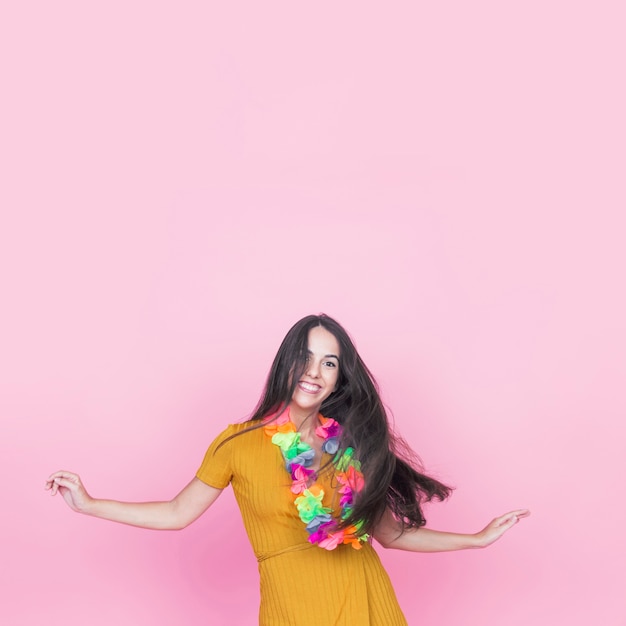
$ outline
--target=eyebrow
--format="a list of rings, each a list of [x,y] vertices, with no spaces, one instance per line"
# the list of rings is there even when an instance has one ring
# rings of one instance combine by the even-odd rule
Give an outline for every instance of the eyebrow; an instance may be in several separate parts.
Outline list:
[[[323,356],[325,357],[323,358],[334,358],[338,361],[339,361],[339,357],[337,355],[333,354],[327,354]],[[311,350],[307,350],[307,353],[313,355],[313,353]]]

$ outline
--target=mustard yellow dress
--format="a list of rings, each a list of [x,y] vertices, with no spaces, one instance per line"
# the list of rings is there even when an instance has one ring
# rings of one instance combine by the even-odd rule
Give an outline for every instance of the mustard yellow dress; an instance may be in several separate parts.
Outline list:
[[[286,470],[280,449],[273,444],[262,428],[251,430],[219,445],[232,435],[248,430],[250,423],[231,425],[216,438],[207,451],[196,477],[208,484],[221,490],[231,483],[240,509],[245,527],[259,565],[261,600],[259,626],[406,626],[406,621],[398,604],[388,576],[371,544],[365,542],[361,550],[355,550],[349,545],[341,545],[331,551],[313,545],[307,541],[308,534],[294,504],[294,494],[290,491],[291,479]],[[339,511],[332,472],[325,472],[318,479],[325,492],[324,505]]]

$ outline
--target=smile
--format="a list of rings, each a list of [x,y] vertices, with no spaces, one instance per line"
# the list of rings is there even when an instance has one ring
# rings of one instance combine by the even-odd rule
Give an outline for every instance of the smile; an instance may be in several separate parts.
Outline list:
[[[302,381],[298,382],[298,387],[304,392],[313,394],[318,392],[321,388],[319,385]]]

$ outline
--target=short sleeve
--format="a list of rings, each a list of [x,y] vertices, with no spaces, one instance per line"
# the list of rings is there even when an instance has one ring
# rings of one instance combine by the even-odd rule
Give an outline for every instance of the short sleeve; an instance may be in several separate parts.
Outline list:
[[[196,477],[206,484],[219,489],[223,489],[230,483],[232,476],[232,462],[233,440],[228,438],[236,434],[237,430],[236,425],[230,425],[223,432],[219,434],[211,444],[206,453],[203,461],[199,469],[196,474]]]

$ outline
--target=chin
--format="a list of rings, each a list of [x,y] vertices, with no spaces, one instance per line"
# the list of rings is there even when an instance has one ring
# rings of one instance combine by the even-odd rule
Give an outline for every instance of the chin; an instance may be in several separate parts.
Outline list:
[[[302,399],[298,398],[294,398],[291,403],[294,408],[306,411],[319,410],[323,401],[324,400],[315,400],[308,398]]]

